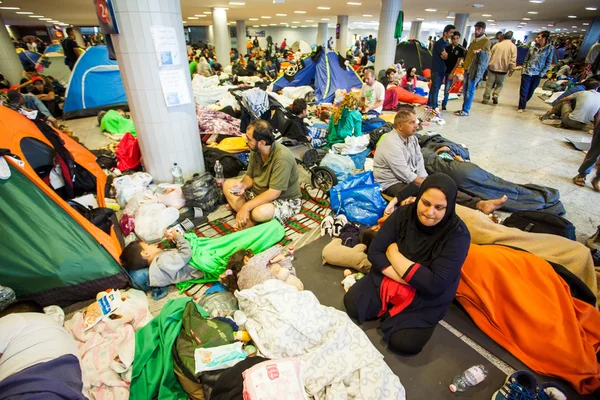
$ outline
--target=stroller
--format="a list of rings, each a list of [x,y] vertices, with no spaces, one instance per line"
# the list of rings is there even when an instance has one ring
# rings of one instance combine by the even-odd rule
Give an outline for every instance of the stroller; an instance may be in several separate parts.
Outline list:
[[[248,104],[244,95],[245,89],[237,89],[230,92],[240,104],[242,111],[242,122],[241,127],[243,132],[245,132],[245,128],[250,121],[258,119],[262,119],[268,121],[274,129],[277,142],[283,144],[293,153],[297,163],[301,165],[311,176],[311,184],[313,188],[321,190],[327,196],[330,189],[337,184],[337,178],[333,170],[327,167],[318,166],[325,155],[320,151],[314,148],[311,143],[299,143],[294,140],[285,137],[288,130],[293,128],[292,118],[294,117],[289,110],[288,110],[275,99],[267,94],[269,102],[269,109],[261,115],[257,115]]]

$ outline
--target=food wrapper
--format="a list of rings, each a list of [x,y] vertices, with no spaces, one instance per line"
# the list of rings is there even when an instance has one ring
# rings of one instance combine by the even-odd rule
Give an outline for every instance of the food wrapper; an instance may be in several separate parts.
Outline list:
[[[103,319],[114,312],[123,302],[121,295],[119,290],[111,290],[85,309],[83,314],[84,330],[90,329]]]
[[[247,353],[241,349],[243,345],[241,342],[236,342],[231,344],[208,348],[199,348],[195,349],[195,372],[196,374],[207,371],[211,371],[225,369],[235,365],[247,357]]]

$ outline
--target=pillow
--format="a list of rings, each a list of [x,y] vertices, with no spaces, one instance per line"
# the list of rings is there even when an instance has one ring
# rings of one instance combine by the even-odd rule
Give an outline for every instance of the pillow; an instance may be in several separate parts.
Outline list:
[[[367,260],[366,247],[364,244],[359,244],[351,248],[343,245],[342,240],[338,238],[334,238],[323,250],[322,255],[323,265],[328,264],[335,266],[347,268],[351,268],[359,272],[368,273],[371,267],[371,263]]]

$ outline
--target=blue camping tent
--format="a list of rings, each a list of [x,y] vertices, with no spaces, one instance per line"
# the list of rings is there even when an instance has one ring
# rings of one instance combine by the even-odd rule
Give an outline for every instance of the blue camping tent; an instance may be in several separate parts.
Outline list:
[[[62,53],[64,52],[61,44],[51,44],[45,49],[44,54],[49,53]]]
[[[316,54],[303,58],[299,64],[289,67],[284,71],[284,75],[275,81],[273,87],[273,91],[278,91],[285,87],[308,86],[314,87],[316,100],[320,103],[327,102],[333,102],[336,90],[341,89],[349,91],[353,88],[358,88],[362,87],[362,81],[356,73],[351,67],[342,66],[343,60],[336,51],[327,53],[321,51]]]
[[[64,106],[64,118],[68,119],[96,115],[99,111],[113,108],[127,108],[127,100],[122,80],[117,62],[108,58],[108,52],[106,46],[100,45],[91,47],[79,57],[72,72],[68,86]]]
[[[19,52],[18,51],[18,55],[22,64],[24,68],[26,68],[30,66],[35,66],[42,56],[41,54],[34,52],[32,52],[27,50],[23,50]]]

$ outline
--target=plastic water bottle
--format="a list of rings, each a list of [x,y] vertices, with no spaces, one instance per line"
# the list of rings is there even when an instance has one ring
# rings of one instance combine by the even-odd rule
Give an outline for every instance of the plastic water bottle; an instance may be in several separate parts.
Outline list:
[[[475,365],[465,371],[460,375],[455,376],[452,383],[449,387],[452,392],[463,392],[467,390],[471,387],[475,386],[483,381],[487,377],[488,373],[487,369],[482,365]]]
[[[220,162],[219,160],[216,160],[214,168],[215,172],[215,177],[217,185],[222,186],[222,185],[224,181],[223,167]]]
[[[16,297],[15,293],[11,288],[0,285],[0,311],[4,310],[8,306],[16,301]]]
[[[173,178],[173,183],[176,184],[183,184],[184,182],[182,169],[179,167],[177,163],[174,163],[174,164],[171,170],[171,174]]]

